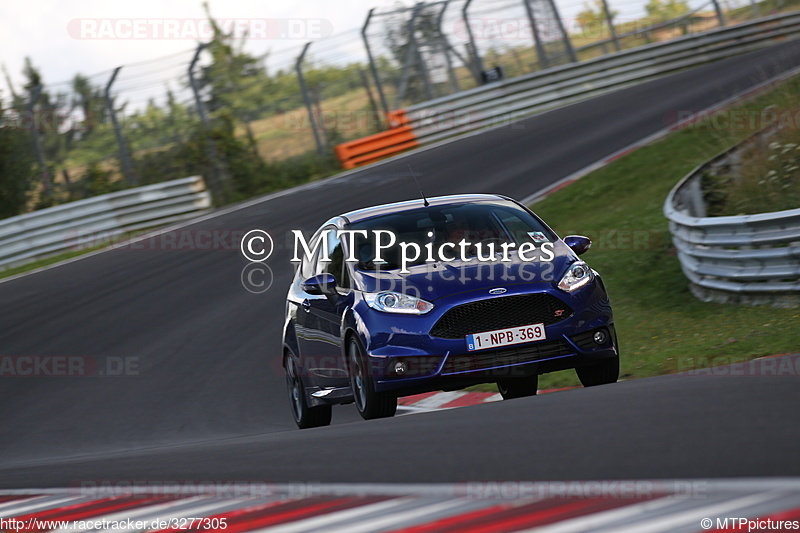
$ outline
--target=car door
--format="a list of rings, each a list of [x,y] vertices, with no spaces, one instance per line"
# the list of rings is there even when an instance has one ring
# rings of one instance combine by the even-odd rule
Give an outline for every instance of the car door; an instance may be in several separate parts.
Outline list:
[[[298,312],[299,333],[298,338],[306,370],[314,376],[321,386],[346,386],[348,382],[346,369],[341,353],[342,340],[340,334],[341,317],[347,305],[346,298],[349,293],[349,281],[345,273],[344,256],[341,241],[334,230],[328,233],[325,242],[321,243],[315,258],[313,275],[329,273],[335,277],[337,284],[337,290],[331,294],[320,295],[302,294],[301,308]],[[330,261],[324,261],[326,251]]]

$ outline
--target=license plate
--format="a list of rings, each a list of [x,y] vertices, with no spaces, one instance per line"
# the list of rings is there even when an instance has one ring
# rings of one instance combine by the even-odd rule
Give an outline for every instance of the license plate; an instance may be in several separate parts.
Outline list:
[[[513,345],[546,339],[544,323],[538,324],[534,324],[467,335],[466,339],[468,351],[474,351],[504,346]]]

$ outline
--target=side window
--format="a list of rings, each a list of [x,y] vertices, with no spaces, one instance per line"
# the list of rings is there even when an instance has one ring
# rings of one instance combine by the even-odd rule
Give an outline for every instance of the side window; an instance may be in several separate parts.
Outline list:
[[[312,254],[311,258],[306,258],[303,254],[302,262],[300,267],[302,280],[308,279],[314,275],[314,268],[318,254]],[[310,244],[310,249],[313,250],[316,243],[319,240],[314,238]]]
[[[328,233],[326,242],[321,243],[318,251],[315,255],[315,265],[314,274],[329,273],[333,274],[338,283],[340,277],[342,261],[342,253],[341,242],[336,236],[335,230]],[[331,261],[323,261],[325,251],[327,251],[327,256]],[[333,228],[324,228],[328,230]],[[339,257],[337,261],[337,254]]]
[[[337,241],[335,247],[330,252],[330,257],[331,261],[328,263],[324,263],[323,272],[332,274],[336,280],[338,286],[342,286],[342,277],[344,262],[344,256],[341,242]]]
[[[330,262],[322,262],[322,246],[318,255],[318,262],[316,266],[316,274],[329,273],[333,275],[336,280],[338,286],[346,288],[349,284],[349,276],[346,276],[344,261],[344,252],[341,240],[336,237],[336,231],[329,232],[326,245]]]

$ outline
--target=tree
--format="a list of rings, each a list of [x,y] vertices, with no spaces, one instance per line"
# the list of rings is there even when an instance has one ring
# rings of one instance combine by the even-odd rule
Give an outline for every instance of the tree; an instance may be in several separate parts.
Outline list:
[[[599,30],[600,28],[607,27],[608,23],[604,9],[603,0],[595,0],[593,5],[587,2],[583,6],[583,10],[578,13],[576,17],[576,21],[584,33]],[[618,11],[610,10],[609,16],[613,19],[618,15]]]
[[[201,88],[208,93],[206,104],[211,113],[225,108],[238,117],[246,115],[248,110],[257,109],[264,106],[273,95],[270,90],[272,83],[261,65],[260,59],[243,51],[246,35],[237,42],[232,34],[226,34],[214,18],[210,15],[208,4],[204,3],[208,18],[215,35],[207,47],[212,59],[211,64],[202,68],[198,81]]]
[[[103,112],[99,89],[91,87],[87,79],[78,74],[73,80],[73,89],[77,95],[71,97],[67,93],[60,91],[53,95],[46,88],[39,70],[34,66],[30,58],[26,57],[23,72],[27,80],[24,86],[26,93],[26,106],[30,106],[37,91],[39,95],[32,108],[31,133],[41,150],[44,167],[39,169],[42,188],[37,208],[50,206],[58,201],[57,195],[62,185],[54,186],[53,177],[56,173],[62,173],[65,177],[65,185],[69,185],[66,162],[76,140],[86,134],[82,129],[88,124],[94,128]],[[83,122],[75,121],[74,112],[79,106],[85,114]]]
[[[690,8],[686,0],[649,0],[645,7],[648,17],[656,21],[664,21],[678,18],[690,12]]]
[[[595,11],[588,3],[584,3],[583,8],[576,16],[576,22],[584,33],[587,33],[595,29],[603,23],[603,16],[602,12]]]
[[[41,152],[35,155],[44,160],[40,165],[39,171],[42,193],[39,204],[43,207],[52,204],[52,169],[48,163],[47,152],[52,150],[55,144],[52,137],[53,122],[47,119],[54,111],[54,107],[51,103],[50,95],[44,88],[42,76],[29,57],[24,60],[23,74],[27,80],[24,86],[26,107],[31,110],[32,116],[28,117],[34,144]],[[46,150],[45,145],[50,149]]]
[[[14,126],[19,123],[16,119],[14,110],[4,108],[2,100],[0,98],[0,218],[17,215],[25,211],[27,197],[33,178],[34,161],[28,132]]]
[[[106,115],[106,109],[103,94],[100,87],[93,87],[87,77],[77,73],[72,80],[73,99],[72,104],[73,109],[78,108],[82,111],[83,119],[81,131],[84,137],[90,136],[98,125],[104,122]]]

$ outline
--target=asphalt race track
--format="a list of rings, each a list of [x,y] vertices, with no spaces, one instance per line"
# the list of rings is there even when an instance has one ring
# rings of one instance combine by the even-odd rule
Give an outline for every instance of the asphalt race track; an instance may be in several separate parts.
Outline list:
[[[335,408],[333,427],[297,432],[290,416],[279,352],[285,290],[292,274],[286,237],[290,229],[313,230],[329,216],[358,207],[418,197],[406,165],[411,163],[428,195],[491,191],[522,198],[666,126],[677,110],[705,108],[800,63],[800,42],[792,42],[713,64],[521,121],[513,126],[484,133],[292,192],[182,228],[174,238],[206,229],[218,233],[263,228],[274,236],[278,249],[268,262],[275,276],[271,289],[258,295],[245,291],[239,279],[246,262],[236,248],[216,250],[171,249],[169,241],[158,240],[140,250],[120,249],[0,284],[0,356],[84,356],[101,364],[126,358],[136,364],[130,375],[93,377],[3,377],[0,381],[0,488],[66,486],[82,479],[187,479],[360,482],[446,482],[499,479],[693,478],[800,475],[798,407],[800,396],[797,377],[735,373],[729,375],[669,376],[447,411],[362,423],[353,405]],[[800,359],[793,355],[783,362],[800,371]]]

